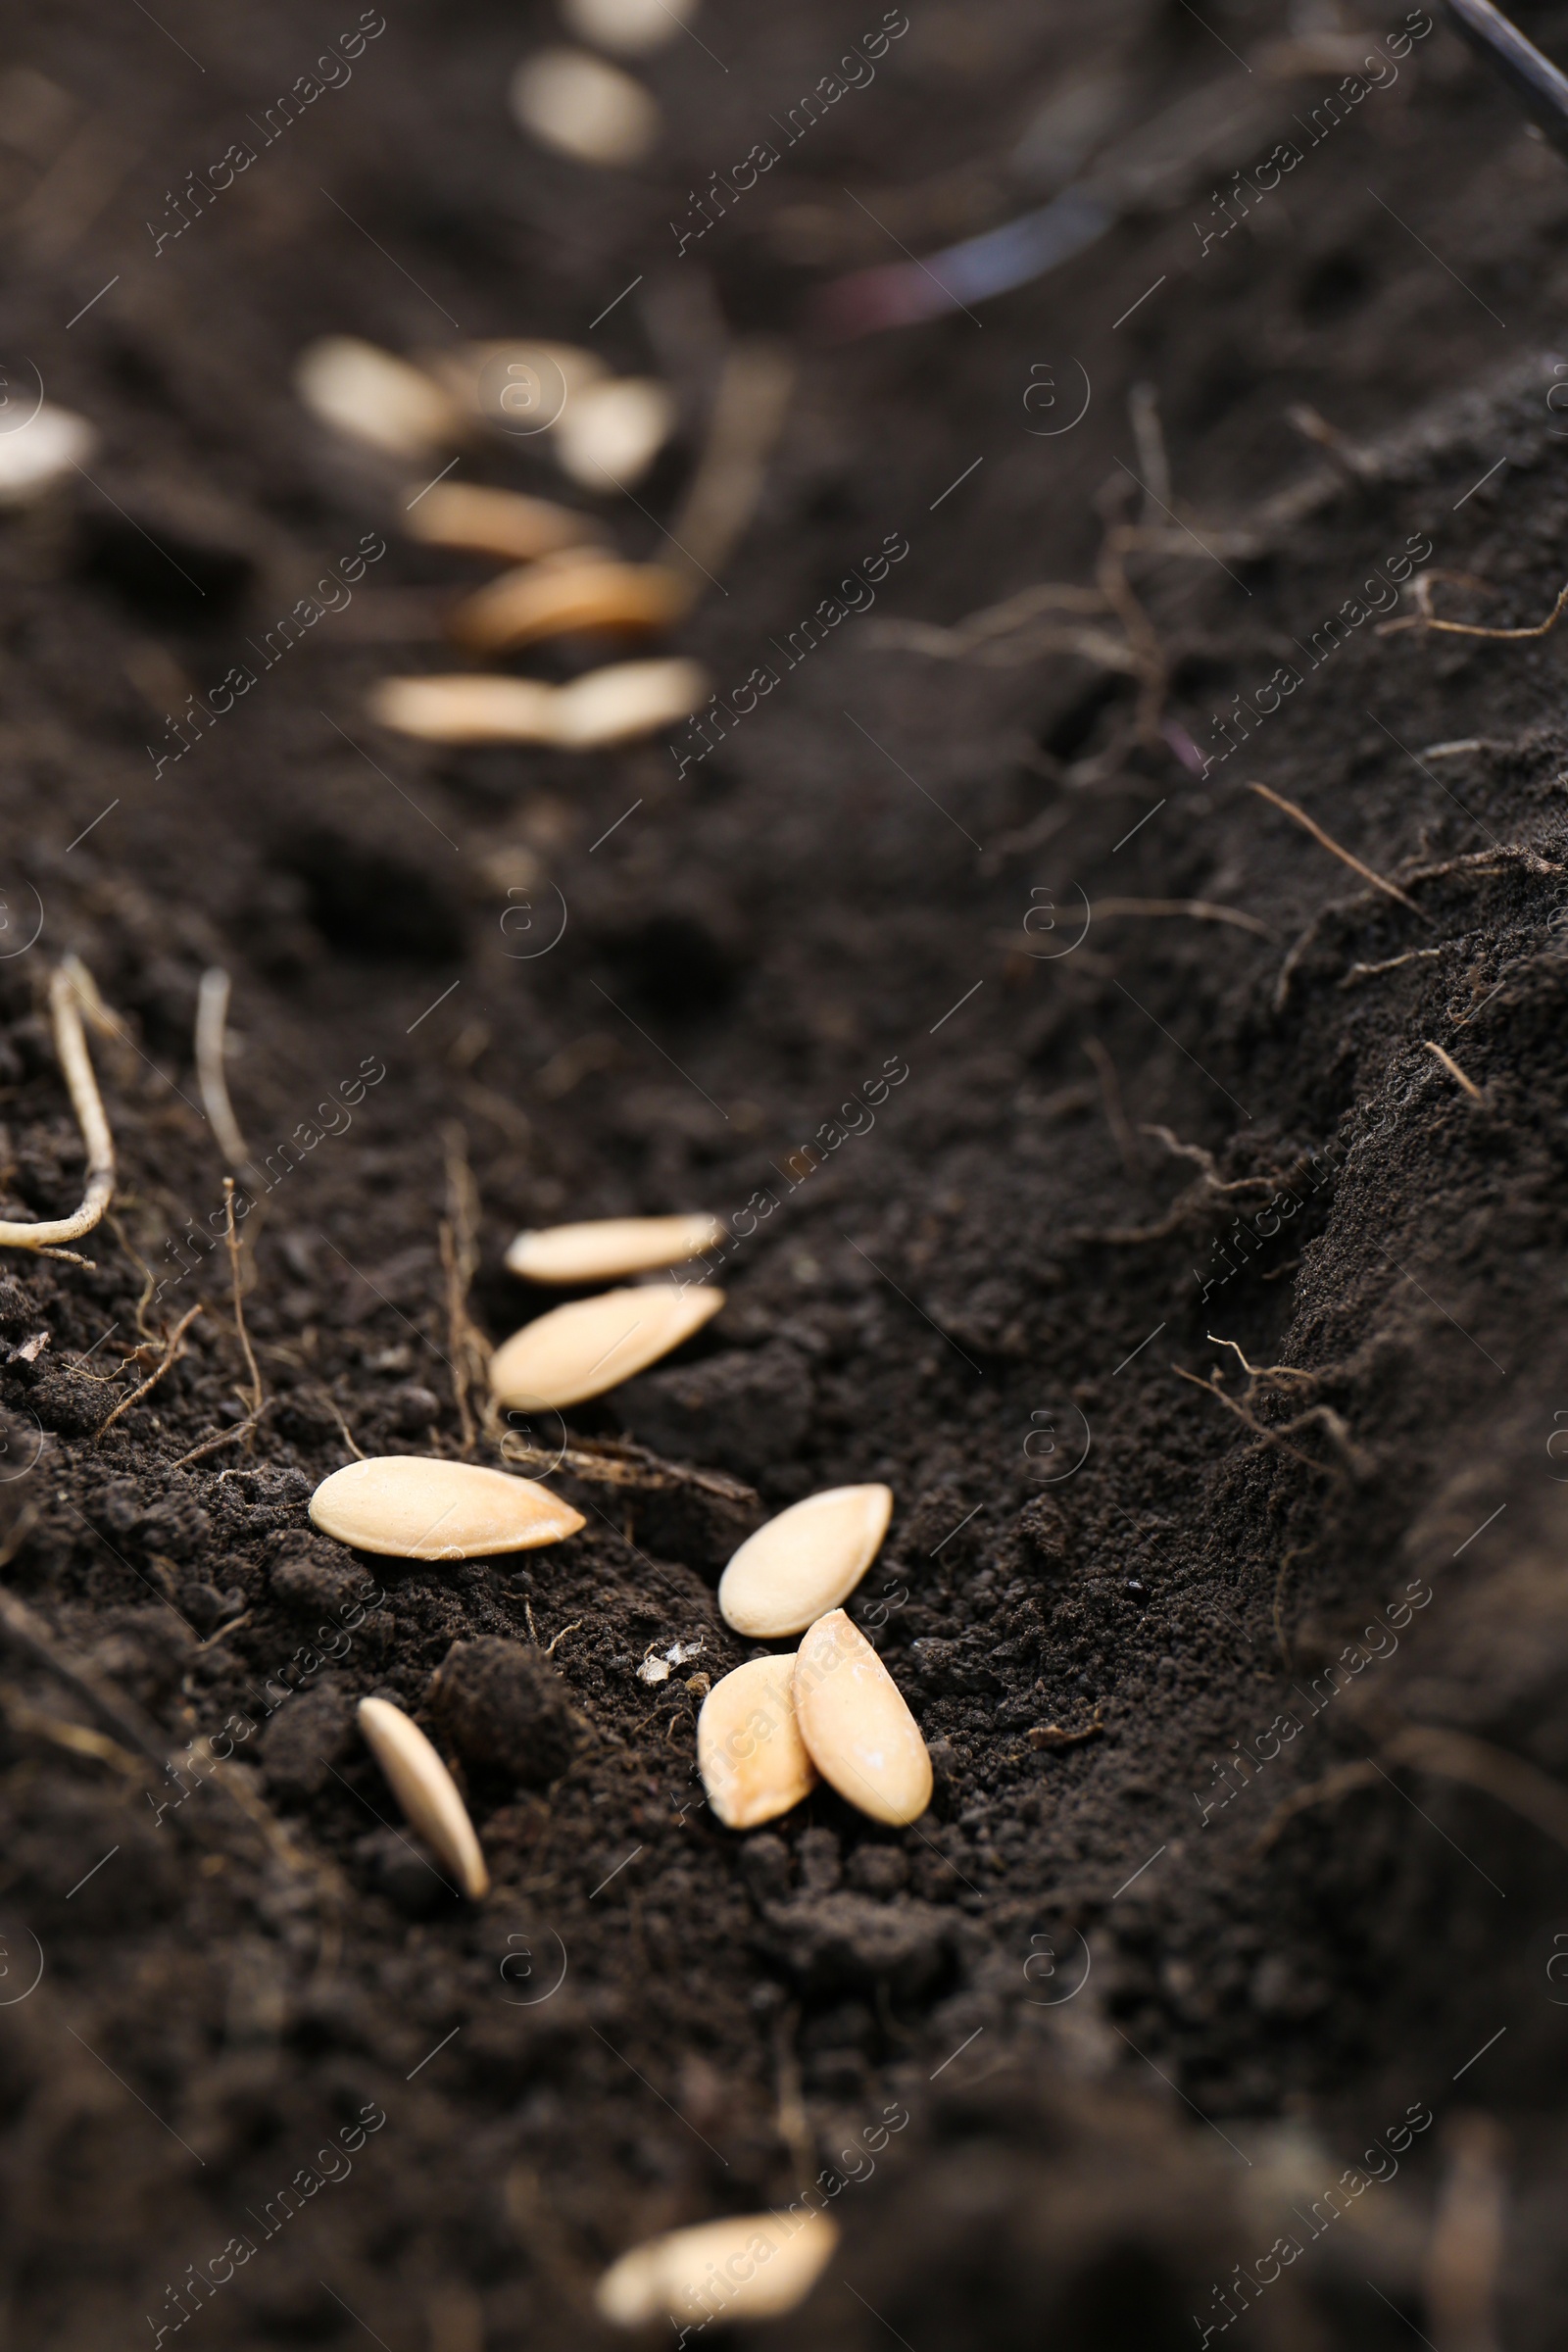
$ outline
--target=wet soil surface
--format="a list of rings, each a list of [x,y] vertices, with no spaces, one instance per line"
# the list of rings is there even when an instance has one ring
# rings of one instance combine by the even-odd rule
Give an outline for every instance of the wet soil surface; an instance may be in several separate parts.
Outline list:
[[[843,2238],[811,2299],[760,2344],[1184,2346],[1238,2327],[1258,2346],[1559,2343],[1568,1954],[1568,776],[1561,634],[1506,641],[1403,627],[1422,569],[1433,613],[1507,629],[1544,621],[1567,575],[1568,472],[1553,393],[1568,173],[1441,27],[1334,115],[1314,111],[1402,21],[1259,8],[922,6],[877,71],[684,251],[694,202],[874,24],[843,11],[710,9],[646,68],[667,119],[653,164],[609,175],[536,152],[509,122],[506,78],[555,20],[486,7],[391,9],[353,70],[205,206],[188,189],[341,29],[296,4],[224,16],[70,6],[27,25],[0,94],[7,384],[82,412],[103,437],[70,493],[0,527],[5,764],[4,1214],[58,1215],[79,1199],[83,1156],[49,1042],[47,971],[80,954],[119,1032],[95,1040],[122,1173],[89,1271],[10,1253],[0,1294],[7,1550],[0,1820],[6,2340],[65,2352],[163,2341],[457,2352],[601,2343],[595,2277],[653,2230],[825,2189]],[[799,370],[756,520],[680,639],[725,699],[709,734],[605,755],[426,751],[372,729],[363,696],[388,670],[451,665],[398,616],[467,568],[399,535],[411,487],[330,447],[289,388],[299,348],[340,330],[412,354],[468,336],[553,334],[676,385],[683,427],[636,501],[601,506],[626,552],[656,556],[701,447],[726,335],[771,334]],[[358,1559],[310,1530],[311,1490],[359,1449],[459,1452],[466,1343],[441,1255],[468,1167],[481,1204],[469,1312],[494,1342],[546,1303],[500,1264],[519,1224],[702,1206],[730,1222],[722,1311],[673,1363],[528,1437],[588,1523],[553,1551],[448,1567]],[[938,1767],[930,1815],[891,1833],[822,1793],[761,1835],[720,1829],[692,1770],[702,1690],[750,1652],[716,1615],[717,1571],[760,1516],[819,1487],[869,1479],[896,1490],[890,1540],[852,1606],[917,1712]],[[1174,140],[1177,158],[1095,249],[1037,285],[900,333],[834,346],[808,324],[828,278],[1000,223],[1077,170],[1061,91],[1105,149]],[[408,1838],[351,1718],[377,1691],[422,1721],[460,1774],[496,1884],[463,1905]],[[245,1253],[265,1415],[253,1431],[191,1026],[208,966],[233,975],[229,1091],[263,1178]],[[264,666],[267,632],[358,548],[383,546],[352,599]],[[1039,582],[1075,590],[1012,632],[940,633]],[[548,456],[496,445],[465,472],[558,495]],[[858,604],[806,656],[790,634],[832,596]],[[901,541],[873,608],[841,582]],[[106,1428],[194,1306],[176,1362]],[[253,654],[257,687],[220,714],[212,689]],[[741,716],[731,690],[771,661],[778,688]]]

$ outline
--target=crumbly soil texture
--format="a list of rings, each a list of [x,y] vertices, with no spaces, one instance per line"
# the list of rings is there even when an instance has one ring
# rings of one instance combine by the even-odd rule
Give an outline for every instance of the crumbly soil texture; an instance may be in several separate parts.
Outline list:
[[[104,1000],[91,1041],[120,1154],[117,1200],[74,1266],[8,1250],[1,1292],[0,1929],[4,2340],[51,2352],[154,2344],[552,2352],[613,2341],[592,2299],[606,2264],[657,2230],[817,2195],[841,2234],[809,2300],[746,2339],[795,2347],[1294,2347],[1560,2344],[1568,2034],[1568,632],[1533,629],[1568,579],[1562,313],[1568,172],[1448,30],[1354,9],[909,0],[906,29],[789,139],[797,106],[881,20],[847,9],[710,7],[644,64],[664,126],[650,162],[599,172],[525,143],[505,104],[518,58],[563,36],[548,11],[390,5],[344,80],[314,61],[355,26],[297,5],[125,10],[75,0],[22,26],[0,85],[6,401],[74,409],[100,436],[66,489],[0,521],[4,828],[0,1214],[50,1218],[80,1199],[84,1158],[49,1033],[48,974],[74,951]],[[365,715],[378,677],[453,666],[429,616],[483,566],[414,546],[406,509],[441,462],[396,469],[330,442],[290,388],[298,351],[335,331],[407,353],[543,334],[674,387],[678,431],[632,498],[575,491],[542,436],[469,446],[460,473],[583,505],[633,558],[659,560],[707,442],[726,350],[765,338],[794,382],[746,533],[676,638],[720,695],[707,731],[595,755],[412,745]],[[704,1689],[752,1652],[716,1613],[722,1563],[761,1517],[819,1488],[875,1479],[897,1495],[888,1542],[850,1606],[915,1710],[937,1769],[929,1814],[889,1831],[825,1791],[753,1836],[717,1824],[693,1770]],[[722,1310],[676,1358],[564,1419],[481,1412],[483,1349],[552,1302],[502,1266],[519,1227],[690,1207],[723,1217]],[[584,1511],[582,1533],[539,1553],[434,1566],[356,1556],[312,1531],[309,1496],[356,1449],[499,1458],[498,1433]],[[1119,217],[1098,245],[1039,282],[899,330],[836,343],[814,324],[828,281],[998,226],[1111,156]],[[494,1883],[461,1902],[405,1825],[353,1722],[370,1692],[412,1713],[459,1776]],[[197,985],[229,973],[227,1085],[257,1174],[240,1185],[246,1360],[223,1236],[223,1161],[193,1057]],[[616,651],[585,643],[517,665],[564,678]]]

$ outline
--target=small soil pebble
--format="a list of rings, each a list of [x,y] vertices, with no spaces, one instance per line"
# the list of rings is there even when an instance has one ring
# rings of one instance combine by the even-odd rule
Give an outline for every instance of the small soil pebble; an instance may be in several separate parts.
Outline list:
[[[585,1728],[563,1679],[533,1647],[502,1637],[486,1637],[453,1644],[432,1682],[429,1699],[463,1763],[474,1770],[502,1772],[528,1787],[544,1787],[566,1769]]]
[[[794,1457],[811,1418],[812,1385],[806,1365],[794,1348],[778,1347],[756,1351],[730,1349],[701,1362],[650,1375],[629,1385],[615,1402],[624,1425],[656,1451],[678,1459],[717,1466],[749,1480]],[[801,1631],[809,1614],[790,1630]]]

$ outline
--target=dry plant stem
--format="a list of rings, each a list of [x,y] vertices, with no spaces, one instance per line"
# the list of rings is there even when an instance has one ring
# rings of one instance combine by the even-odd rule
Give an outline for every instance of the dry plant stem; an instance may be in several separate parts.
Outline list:
[[[796,378],[795,364],[776,346],[757,341],[732,350],[725,359],[713,404],[707,446],[670,532],[675,567],[693,570],[693,601],[708,575],[720,571],[748,528],[761,495],[767,460],[783,426]]]
[[[1411,628],[1494,640],[1516,641],[1542,638],[1552,630],[1568,606],[1568,585],[1559,592],[1551,611],[1542,623],[1524,627],[1502,628],[1453,622],[1436,617],[1427,610],[1412,615],[1380,624],[1377,633],[1381,636]]]
[[[147,1378],[138,1387],[116,1405],[96,1433],[95,1443],[101,1443],[108,1431],[121,1416],[143,1399],[165,1375],[182,1351],[183,1338],[190,1325],[203,1310],[199,1302],[186,1313],[168,1340],[164,1357]]]
[[[1171,1367],[1179,1376],[1211,1396],[1242,1422],[1260,1440],[1276,1447],[1303,1466],[1327,1475],[1335,1475],[1330,1466],[1307,1455],[1289,1443],[1286,1438],[1257,1421],[1240,1404],[1224,1394],[1215,1382],[1201,1380],[1173,1363]]]
[[[1094,1062],[1099,1078],[1105,1118],[1125,1170],[1131,1175],[1137,1171],[1137,1146],[1124,1109],[1114,1065],[1108,1052],[1100,1039],[1091,1037],[1084,1041],[1085,1052]]]
[[[199,985],[194,1040],[194,1052],[199,1090],[212,1130],[229,1171],[244,1174],[250,1166],[248,1148],[239,1129],[227,1091],[224,1064],[225,1024],[230,994],[230,976],[219,966],[205,971]]]
[[[1290,816],[1332,854],[1379,891],[1420,916],[1422,910],[1397,886],[1379,875],[1333,840],[1298,805],[1273,792],[1270,788],[1253,781],[1248,787]]]
[[[1229,925],[1266,938],[1272,936],[1269,926],[1256,917],[1241,910],[1199,900],[1148,900],[1129,898],[1112,898],[1093,903],[1092,916],[1103,918],[1125,916],[1161,917],[1182,916]]]
[[[183,1468],[251,1436],[270,1406],[270,1398],[255,1412],[229,1430],[219,1433],[205,1440],[171,1465],[172,1470]]]
[[[1336,984],[1342,991],[1370,978],[1384,975],[1416,960],[1440,958],[1444,952],[1441,946],[1406,952],[1400,956],[1372,964],[1357,962]]]
[[[82,1004],[97,999],[90,977],[75,956],[67,956],[51,976],[49,994],[56,1049],[87,1154],[87,1182],[82,1203],[71,1217],[32,1223],[0,1220],[0,1247],[20,1248],[89,1268],[94,1263],[57,1246],[78,1238],[96,1226],[112,1199],[115,1182],[115,1157],[113,1138],[94,1075],[82,1026]]]
[[[1469,1098],[1476,1102],[1483,1102],[1482,1090],[1460,1067],[1450,1054],[1442,1046],[1430,1041],[1423,1041],[1424,1048],[1454,1080]]]
[[[462,1452],[465,1459],[472,1456],[477,1438],[477,1428],[469,1395],[476,1390],[483,1401],[487,1431],[498,1418],[487,1391],[489,1348],[467,1312],[467,1298],[479,1260],[478,1235],[479,1200],[466,1155],[466,1137],[461,1127],[453,1123],[444,1130],[447,1213],[439,1225],[440,1254],[446,1277],[449,1339],[453,1389],[462,1430]]]
[[[1451,2118],[1445,2135],[1451,2150],[1450,2166],[1433,2217],[1426,2266],[1426,2307],[1443,2352],[1498,2352],[1494,2316],[1494,2287],[1505,2239],[1506,2196],[1503,2132],[1493,2117],[1473,2114]]]
[[[261,1414],[264,1402],[264,1388],[244,1318],[241,1250],[236,1230],[233,1204],[235,1186],[231,1175],[224,1178],[225,1238],[230,1264],[235,1322],[250,1378],[249,1409],[252,1427]]]
[[[1206,1337],[1216,1346],[1230,1348],[1236,1354],[1243,1368],[1251,1380],[1278,1379],[1299,1381],[1310,1386],[1316,1384],[1316,1375],[1287,1366],[1257,1367],[1252,1366],[1238,1344],[1207,1332]]]

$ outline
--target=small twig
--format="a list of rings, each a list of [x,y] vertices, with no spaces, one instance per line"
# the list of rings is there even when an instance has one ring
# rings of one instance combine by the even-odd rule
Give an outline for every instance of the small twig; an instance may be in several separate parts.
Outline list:
[[[230,1264],[235,1322],[251,1383],[249,1401],[252,1426],[262,1413],[265,1394],[261,1376],[244,1318],[242,1292],[242,1259],[236,1229],[233,1204],[235,1188],[233,1176],[225,1176],[223,1183],[226,1244]]]
[[[219,1433],[205,1440],[171,1465],[171,1469],[184,1468],[251,1435],[270,1408],[273,1400],[268,1398],[258,1410],[229,1430]]]
[[[1479,1102],[1484,1100],[1482,1090],[1460,1067],[1450,1054],[1440,1045],[1432,1041],[1422,1041],[1425,1050],[1435,1057],[1471,1100]]]
[[[552,1656],[559,1642],[569,1634],[582,1629],[583,1621],[574,1621],[559,1631],[544,1647],[542,1653],[546,1658]]]
[[[1258,918],[1241,910],[1199,900],[1168,900],[1126,898],[1110,898],[1094,903],[1091,911],[1094,918],[1130,917],[1185,917],[1229,925],[1265,938],[1273,936],[1270,927]]]
[[[675,567],[691,571],[694,602],[704,578],[720,572],[750,524],[763,487],[767,461],[786,417],[796,376],[796,364],[780,346],[757,341],[734,348],[724,359],[709,425],[707,444],[669,534]]]
[[[1162,514],[1170,512],[1172,491],[1168,461],[1159,414],[1157,390],[1153,384],[1142,380],[1131,386],[1128,396],[1129,415],[1145,487],[1142,521],[1147,528],[1158,528]]]
[[[1426,608],[1417,613],[1379,624],[1375,634],[1384,636],[1411,628],[1495,640],[1530,640],[1542,638],[1552,630],[1568,605],[1568,585],[1559,593],[1551,611],[1542,623],[1524,627],[1504,628],[1460,623],[1435,617]]]
[[[1378,890],[1420,916],[1422,911],[1408,896],[1395,884],[1382,877],[1332,839],[1300,807],[1254,780],[1248,787],[1286,813],[1300,825],[1328,851]]]
[[[1216,1346],[1229,1348],[1236,1353],[1243,1368],[1252,1380],[1281,1378],[1315,1385],[1317,1376],[1295,1368],[1279,1365],[1268,1367],[1252,1367],[1238,1343],[1206,1332],[1207,1339]]]
[[[0,1246],[23,1249],[91,1269],[93,1263],[71,1250],[53,1247],[76,1239],[96,1226],[112,1199],[115,1182],[115,1146],[86,1045],[81,1016],[84,1004],[96,1001],[96,989],[78,957],[67,955],[50,978],[49,997],[57,1054],[87,1152],[87,1181],[81,1205],[70,1217],[29,1223],[0,1220]]]
[[[356,1460],[363,1460],[368,1458],[358,1446],[343,1413],[337,1401],[323,1386],[318,1393],[336,1419],[343,1439]]]
[[[163,1359],[142,1383],[115,1406],[97,1431],[95,1442],[100,1443],[108,1431],[121,1416],[143,1399],[165,1375],[181,1352],[183,1338],[190,1325],[204,1309],[199,1301],[182,1319],[167,1342]]]
[[[1099,1078],[1105,1118],[1126,1172],[1131,1175],[1137,1172],[1137,1146],[1123,1106],[1115,1068],[1107,1050],[1099,1038],[1091,1036],[1084,1041],[1084,1050],[1095,1064]]]
[[[1025,1736],[1027,1745],[1036,1751],[1047,1750],[1055,1751],[1080,1744],[1101,1735],[1103,1730],[1103,1703],[1098,1705],[1093,1719],[1087,1727],[1074,1731],[1070,1731],[1054,1723],[1032,1727]]]
[[[199,1090],[214,1136],[231,1173],[245,1173],[251,1164],[248,1149],[235,1117],[227,1089],[224,1062],[225,1026],[230,994],[230,976],[220,966],[205,971],[199,985],[194,1039],[195,1064]]]
[[[1397,956],[1373,963],[1357,962],[1351,966],[1336,985],[1342,990],[1347,989],[1362,981],[1394,971],[1413,960],[1440,958],[1445,951],[1441,946],[1405,952]]]
[[[439,1223],[440,1255],[446,1276],[449,1340],[453,1390],[462,1431],[462,1453],[466,1459],[473,1453],[478,1428],[469,1399],[473,1389],[487,1396],[487,1376],[490,1348],[467,1312],[467,1298],[479,1261],[477,1190],[466,1158],[466,1138],[462,1127],[453,1122],[444,1130],[447,1214]]]
[[[1276,1447],[1303,1466],[1318,1472],[1331,1474],[1330,1466],[1309,1456],[1288,1443],[1286,1439],[1257,1421],[1241,1405],[1227,1396],[1214,1382],[1201,1380],[1172,1362],[1171,1368],[1180,1377],[1196,1386],[1224,1406],[1259,1439]]]

